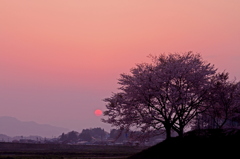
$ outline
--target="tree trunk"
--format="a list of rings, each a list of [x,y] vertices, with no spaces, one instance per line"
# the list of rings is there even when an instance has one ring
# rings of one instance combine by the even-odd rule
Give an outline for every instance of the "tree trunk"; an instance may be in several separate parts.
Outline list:
[[[171,137],[171,126],[167,126],[169,125],[165,126],[166,134],[166,139],[170,139]]]
[[[184,127],[182,126],[178,126],[180,127],[173,127],[173,130],[177,133],[179,137],[183,137],[183,135],[184,131],[183,133]]]
[[[183,127],[180,127],[178,133],[179,137],[183,138],[181,137],[183,137],[183,132],[184,134],[183,129]]]

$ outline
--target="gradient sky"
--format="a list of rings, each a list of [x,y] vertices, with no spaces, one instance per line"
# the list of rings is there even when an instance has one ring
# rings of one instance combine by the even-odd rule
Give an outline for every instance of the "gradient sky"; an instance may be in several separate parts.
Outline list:
[[[231,78],[240,79],[240,0],[203,0],[199,1],[189,0],[83,0],[0,0],[0,116],[11,116],[23,121],[29,121],[63,127],[78,131],[84,128],[102,127],[109,131],[110,125],[100,122],[101,117],[93,115],[96,109],[105,110],[105,104],[102,99],[111,96],[112,92],[117,92],[117,81],[120,73],[127,73],[136,63],[149,62],[147,55],[152,54],[156,55],[162,53],[191,51],[201,53],[203,58],[214,65],[221,71],[225,70],[230,73]]]

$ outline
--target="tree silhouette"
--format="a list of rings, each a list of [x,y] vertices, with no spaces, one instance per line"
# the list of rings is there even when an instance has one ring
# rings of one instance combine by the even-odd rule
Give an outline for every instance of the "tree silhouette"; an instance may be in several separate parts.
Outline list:
[[[107,109],[104,113],[104,116],[108,118],[101,121],[111,124],[116,127],[127,129],[139,129],[143,132],[150,132],[156,130],[160,131],[164,128],[166,132],[166,138],[170,138],[172,129],[182,136],[186,125],[200,112],[206,109],[205,100],[206,96],[208,96],[208,90],[211,86],[211,78],[215,75],[216,71],[213,65],[202,60],[200,54],[195,54],[191,52],[181,54],[175,53],[167,55],[162,54],[158,56],[151,56],[152,60],[152,63],[147,63],[137,64],[136,67],[131,69],[129,74],[121,74],[118,82],[120,85],[120,92],[114,93],[111,97],[103,99],[105,100]]]
[[[229,74],[224,72],[223,73],[219,73],[215,75],[213,79],[212,77],[212,85],[210,89],[209,88],[210,95],[209,93],[208,104],[209,106],[207,110],[201,114],[203,117],[203,121],[200,122],[205,122],[205,127],[211,128],[215,128],[219,129],[223,128],[226,124],[235,120],[240,117],[239,116],[239,110],[240,90],[239,83],[234,81],[228,81],[229,79]]]
[[[91,140],[92,142],[92,138],[91,133],[89,129],[83,129],[79,136],[80,139],[86,141],[90,142]]]

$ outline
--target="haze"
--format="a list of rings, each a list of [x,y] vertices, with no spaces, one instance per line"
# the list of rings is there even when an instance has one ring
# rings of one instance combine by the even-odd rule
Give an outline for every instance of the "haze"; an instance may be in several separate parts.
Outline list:
[[[59,0],[0,0],[0,7],[0,116],[11,116],[23,121],[33,121],[43,124],[49,124],[78,131],[84,128],[101,127],[109,131],[110,125],[102,123],[100,119],[103,116],[97,116],[93,113],[96,109],[105,110],[105,104],[102,99],[111,96],[112,92],[116,92],[118,87],[117,82],[120,73],[127,73],[136,63],[149,62],[148,55],[162,53],[191,51],[201,53],[204,59],[213,64],[221,71],[225,70],[230,73],[230,77],[240,79],[240,28],[240,0],[224,0],[198,1],[186,0],[182,1],[144,0],[91,0],[87,1],[73,0],[69,1]]]

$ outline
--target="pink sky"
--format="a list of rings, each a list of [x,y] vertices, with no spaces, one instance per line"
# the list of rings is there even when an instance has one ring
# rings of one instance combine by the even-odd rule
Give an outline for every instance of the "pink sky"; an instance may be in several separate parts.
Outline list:
[[[225,70],[230,73],[231,78],[235,77],[240,79],[240,4],[240,0],[208,0],[198,1],[186,0],[182,1],[144,0],[33,0],[0,0],[0,102],[0,116],[11,116],[23,121],[30,121],[64,127],[79,131],[83,128],[102,127],[109,131],[110,126],[101,122],[100,117],[93,114],[96,109],[106,109],[102,99],[110,96],[112,92],[117,92],[117,81],[120,73],[128,72],[136,63],[147,62],[149,54],[192,51],[201,53],[204,59],[214,64],[221,71]]]

